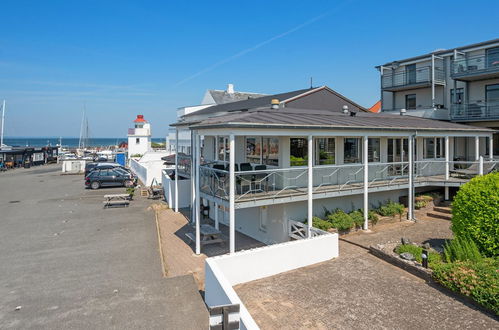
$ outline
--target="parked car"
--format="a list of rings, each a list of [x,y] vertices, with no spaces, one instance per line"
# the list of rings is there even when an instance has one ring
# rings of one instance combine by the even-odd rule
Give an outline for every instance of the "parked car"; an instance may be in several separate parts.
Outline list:
[[[110,169],[119,168],[131,174],[133,173],[128,169],[117,163],[103,163],[95,162],[93,163],[87,163],[85,166],[85,178],[92,170],[97,169]]]
[[[131,174],[121,169],[117,168],[111,169],[95,169],[90,172],[85,178],[85,184],[86,188],[97,189],[104,187],[118,186],[131,187],[137,184],[137,178]]]

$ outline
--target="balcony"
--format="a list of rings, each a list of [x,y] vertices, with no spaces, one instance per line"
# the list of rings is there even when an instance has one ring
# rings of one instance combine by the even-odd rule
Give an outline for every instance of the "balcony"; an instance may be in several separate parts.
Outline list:
[[[484,121],[495,120],[499,120],[499,101],[493,101],[489,102],[471,102],[467,104],[451,104],[451,120],[458,122]]]
[[[499,76],[499,55],[479,55],[471,57],[458,59],[452,61],[451,70],[451,78],[456,80],[467,81],[471,81],[498,78]]]
[[[432,82],[432,71],[430,66],[417,68],[415,71],[407,71],[396,73],[390,73],[382,75],[382,89],[385,91],[397,91],[420,88],[430,87]],[[435,67],[435,84],[445,85],[445,75],[443,69]]]

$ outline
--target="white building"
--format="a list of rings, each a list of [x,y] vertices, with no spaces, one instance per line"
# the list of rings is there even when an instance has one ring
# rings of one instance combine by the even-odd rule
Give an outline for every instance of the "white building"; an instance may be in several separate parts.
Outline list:
[[[499,129],[499,39],[487,41],[451,49],[437,50],[427,54],[389,62],[376,67],[380,72],[382,113],[398,114],[403,108],[408,115],[464,123],[476,126]],[[456,146],[455,154],[457,159],[463,159],[468,150],[473,147],[474,139],[463,139]],[[493,138],[495,147],[494,154],[499,154],[499,134],[495,133]]]
[[[128,129],[128,153],[129,157],[136,155],[142,156],[147,152],[151,150],[151,131],[150,124],[145,120],[143,115],[137,115],[137,117],[134,121],[134,128]]]

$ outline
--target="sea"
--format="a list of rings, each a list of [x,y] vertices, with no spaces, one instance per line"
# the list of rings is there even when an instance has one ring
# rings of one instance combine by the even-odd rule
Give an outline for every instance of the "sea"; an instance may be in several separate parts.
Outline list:
[[[27,146],[32,147],[55,146],[61,142],[63,147],[70,148],[77,148],[79,145],[79,137],[61,137],[63,138],[55,137],[4,137],[4,144],[10,146],[25,147]],[[88,147],[103,147],[119,145],[122,142],[126,142],[129,140],[125,137],[121,137],[117,138],[89,138],[87,144]],[[165,143],[165,138],[152,138],[151,141],[158,143]]]

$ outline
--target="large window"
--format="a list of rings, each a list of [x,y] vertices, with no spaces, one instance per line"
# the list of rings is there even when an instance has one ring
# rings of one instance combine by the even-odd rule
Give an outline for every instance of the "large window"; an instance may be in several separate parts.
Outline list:
[[[451,104],[462,104],[464,100],[464,92],[463,88],[457,88],[455,93],[454,89],[451,89],[450,92],[450,98]]]
[[[224,137],[222,136],[218,138],[217,160],[224,161],[229,161],[230,153],[230,148],[229,141],[228,137]]]
[[[388,138],[388,143],[387,158],[388,162],[404,162],[408,161],[408,153],[409,155],[408,146],[408,139],[404,138]]]
[[[317,138],[315,141],[315,165],[328,165],[335,164],[335,138]]]
[[[246,137],[246,161],[250,163],[259,164],[264,164],[274,166],[278,166],[279,142],[278,138],[254,137]]]
[[[378,138],[369,138],[368,141],[368,162],[379,162],[380,160],[380,139]]]
[[[307,165],[308,157],[307,158],[308,152],[308,142],[306,138],[290,138],[290,166],[303,166]]]
[[[416,109],[416,94],[407,94],[409,95],[405,95],[405,105],[406,109]]]
[[[445,158],[445,142],[444,138],[426,138],[424,139],[423,150],[423,156],[425,159],[440,158]]]
[[[344,163],[359,163],[362,161],[361,158],[361,138],[345,138],[344,141]]]
[[[486,88],[486,102],[498,102],[499,100],[499,84],[495,84],[493,85],[487,85]]]
[[[416,64],[412,64],[410,65],[406,65],[405,69],[406,73],[406,84],[413,84],[417,82],[416,71]]]

